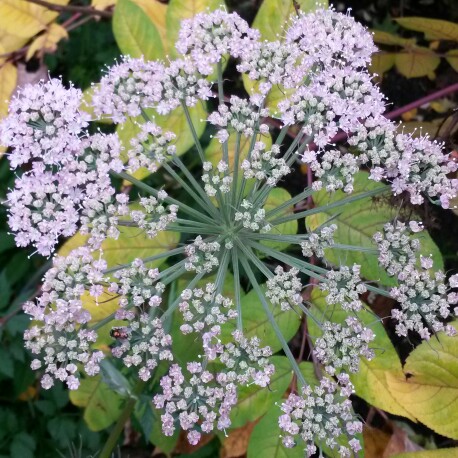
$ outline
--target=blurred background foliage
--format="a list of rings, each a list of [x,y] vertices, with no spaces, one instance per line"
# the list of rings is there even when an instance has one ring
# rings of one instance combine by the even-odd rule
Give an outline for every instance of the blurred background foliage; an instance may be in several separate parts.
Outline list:
[[[123,53],[136,54],[135,44],[123,38],[123,34],[132,34],[146,46],[141,51],[151,58],[174,54],[172,44],[178,31],[166,21],[166,10],[172,8],[190,16],[209,2],[197,0],[118,0],[118,6],[115,0],[0,0],[0,118],[7,113],[8,101],[19,87],[53,75],[88,92],[91,83],[99,80],[106,66],[111,64]],[[39,291],[41,277],[49,266],[49,261],[33,254],[31,250],[16,249],[7,228],[5,208],[0,208],[0,458],[92,457],[100,451],[120,411],[116,394],[102,385],[91,391],[91,399],[74,398],[70,403],[68,392],[61,386],[43,392],[29,367],[30,359],[23,347],[22,335],[29,321],[21,312],[21,304]],[[340,12],[350,7],[354,16],[374,31],[374,38],[381,51],[374,56],[371,69],[391,103],[389,111],[398,109],[406,131],[423,131],[446,142],[447,147],[457,155],[457,120],[455,90],[445,91],[443,96],[422,104],[415,102],[430,94],[458,83],[458,2],[454,0],[349,0],[333,3]],[[268,411],[262,419],[242,424],[227,437],[210,437],[196,448],[190,446],[180,437],[164,440],[149,409],[137,411],[125,431],[123,445],[116,456],[144,457],[169,455],[200,458],[211,457],[294,457],[302,454],[265,451],[260,444],[266,445],[265,431],[276,421]],[[453,441],[402,417],[392,416],[358,399],[358,410],[373,420],[365,431],[366,457],[408,456],[399,453],[416,451],[412,458],[447,458],[448,451],[417,452],[457,444]],[[420,211],[443,255],[446,269],[458,269],[458,226],[455,214],[425,206]],[[281,33],[282,18],[276,6],[278,0],[226,0],[227,9],[236,11],[251,23],[263,7],[264,33]],[[4,158],[0,162],[0,200],[4,199],[15,177]],[[294,3],[282,0],[286,12],[294,12]],[[153,431],[150,438],[144,436],[145,425],[152,425]],[[149,30],[144,18],[155,23],[154,31]]]

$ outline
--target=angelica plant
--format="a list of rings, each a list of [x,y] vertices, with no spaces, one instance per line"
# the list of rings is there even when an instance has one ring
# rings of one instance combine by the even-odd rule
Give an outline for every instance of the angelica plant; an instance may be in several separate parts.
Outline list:
[[[70,390],[78,389],[81,378],[99,374],[101,361],[112,356],[122,363],[128,375],[153,384],[151,398],[161,420],[164,435],[172,435],[178,427],[185,431],[190,444],[198,443],[203,433],[228,430],[240,388],[255,385],[267,389],[275,370],[271,348],[246,326],[249,320],[243,302],[243,295],[253,290],[295,376],[291,394],[280,406],[279,421],[285,447],[302,446],[307,456],[326,446],[346,458],[362,449],[356,436],[363,428],[348,399],[354,391],[348,375],[358,371],[360,359],[377,357],[371,345],[376,335],[358,319],[365,306],[360,295],[368,291],[394,298],[400,304],[392,312],[400,337],[416,331],[425,340],[442,329],[452,336],[456,330],[446,323],[457,300],[455,276],[448,285],[444,272],[431,272],[432,263],[418,252],[420,242],[408,235],[422,229],[418,221],[389,223],[375,236],[373,248],[339,243],[339,221],[331,218],[324,225],[304,233],[283,233],[284,225],[382,193],[403,194],[414,205],[427,199],[446,208],[457,192],[458,181],[449,176],[458,169],[439,143],[397,132],[397,126],[383,116],[385,101],[366,68],[375,49],[370,33],[350,17],[326,8],[293,17],[285,25],[283,41],[267,42],[237,14],[220,9],[183,21],[176,46],[180,58],[164,62],[125,57],[107,71],[91,97],[92,120],[82,109],[82,92],[55,79],[23,88],[11,103],[8,117],[0,124],[0,138],[17,179],[7,198],[9,225],[19,247],[32,246],[42,256],[53,256],[53,266],[45,275],[40,296],[23,307],[33,320],[25,335],[25,344],[34,356],[32,368],[42,372],[42,387],[49,390],[56,381],[64,381]],[[317,386],[307,381],[277,321],[280,314],[292,312],[314,321],[324,332],[316,339],[314,354],[325,370]],[[178,246],[120,265],[109,265],[105,259],[110,240],[121,241],[126,226],[152,240],[167,231],[180,234]],[[381,265],[398,283],[389,290],[365,281],[360,265],[332,264],[325,254],[331,250],[358,251],[378,255]],[[194,142],[194,165],[176,153],[178,134],[156,124],[153,109],[158,116],[183,110]],[[106,294],[118,310],[108,313],[102,324],[121,319],[125,327],[116,330],[111,353],[94,344],[106,328],[91,322],[88,299],[103,311]],[[274,207],[269,200],[277,188],[286,186],[298,163],[305,163],[313,173],[315,181]],[[310,282],[325,294],[328,308],[344,312],[347,318],[339,324],[330,317],[314,316],[302,293]],[[206,129],[219,146],[217,161],[209,159],[189,109],[204,104],[210,109]],[[95,132],[91,125],[103,116],[118,126],[133,118],[139,131],[124,147],[116,133]],[[228,58],[252,84],[251,92],[242,97],[229,94],[223,68]],[[199,355],[190,361],[173,351],[173,326],[199,343]],[[321,189],[349,194],[335,204],[312,207],[314,193]],[[65,255],[53,253],[61,240],[77,233],[85,235],[84,245]],[[354,194],[355,177],[362,168],[369,171],[368,179],[389,185]],[[136,172],[144,170],[175,183],[166,190],[149,179],[139,180]],[[337,147],[331,140],[339,130],[349,135],[347,147]],[[281,87],[283,97],[274,104],[268,96]],[[119,178],[130,186],[119,187]],[[162,260],[161,269],[151,264]]]

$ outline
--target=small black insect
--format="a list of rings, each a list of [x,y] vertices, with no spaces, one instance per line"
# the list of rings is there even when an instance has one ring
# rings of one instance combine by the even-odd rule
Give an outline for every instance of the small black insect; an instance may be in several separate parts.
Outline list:
[[[118,340],[126,340],[130,338],[130,332],[131,332],[130,328],[126,327],[115,327],[110,330],[110,336]]]

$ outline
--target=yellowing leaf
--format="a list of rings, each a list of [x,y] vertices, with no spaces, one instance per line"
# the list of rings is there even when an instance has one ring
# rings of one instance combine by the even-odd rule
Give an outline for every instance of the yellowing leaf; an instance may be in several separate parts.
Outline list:
[[[13,64],[8,62],[1,66],[0,67],[0,119],[8,113],[8,106],[9,100],[16,86],[17,82],[17,69]]]
[[[45,29],[47,25],[58,16],[58,12],[52,11],[45,7],[32,3],[30,3],[25,0],[2,0],[0,3],[0,29],[9,34],[28,39]],[[48,0],[55,5],[66,5],[69,0]]]
[[[432,19],[421,17],[405,17],[401,18],[396,18],[395,21],[403,27],[412,30],[425,33],[425,39],[436,40],[445,40],[458,41],[458,24],[444,20]]]
[[[284,35],[284,27],[291,15],[296,14],[293,0],[264,0],[261,5],[254,20],[253,27],[260,31],[263,39],[274,41],[277,40],[281,40]],[[297,3],[301,11],[308,12],[315,10],[320,6],[326,7],[329,3],[325,0],[323,1],[307,0],[298,0]]]
[[[155,26],[142,8],[130,0],[118,0],[113,17],[113,32],[117,43],[122,53],[134,57],[144,57],[149,60],[160,59],[164,57],[163,47],[159,33]]]
[[[369,68],[370,72],[381,76],[393,67],[395,63],[395,59],[396,53],[378,52],[373,54]]]
[[[154,256],[175,248],[179,240],[179,234],[174,232],[159,232],[155,238],[151,239],[146,236],[140,229],[132,227],[122,227],[120,236],[117,240],[111,239],[107,239],[102,245],[104,255],[109,267],[121,265],[131,262],[136,258],[145,258],[149,256]],[[60,249],[58,253],[62,256],[66,256],[69,252],[78,247],[83,246],[89,237],[80,234],[76,234],[67,241]],[[161,264],[163,259],[147,264],[155,267]]]
[[[410,46],[415,45],[417,39],[413,38],[406,39],[391,33],[385,31],[377,30],[373,30],[373,36],[374,42],[380,44],[396,46]]]
[[[155,26],[160,35],[165,53],[167,53],[166,24],[166,20],[167,4],[159,2],[158,0],[133,0],[137,5],[141,7]]]
[[[123,398],[102,381],[101,376],[87,378],[82,380],[79,389],[69,393],[71,402],[76,406],[85,408],[84,415],[84,419],[88,426],[93,431],[101,431],[109,426],[117,420],[122,410]]]
[[[409,452],[392,455],[391,458],[458,458],[458,448],[441,448],[443,449],[431,450],[425,450],[414,452]]]
[[[387,374],[388,386],[393,396],[411,415],[437,433],[458,440],[458,418],[456,414],[458,407],[458,340],[454,337],[448,337],[442,331],[437,337],[421,344],[410,354],[403,368],[405,375],[399,376]],[[458,323],[456,321],[453,326],[458,327]]]
[[[1,18],[0,21],[0,53],[5,54],[10,53],[19,49],[24,46],[28,42],[28,38],[19,37],[11,34],[2,29],[1,28]],[[5,59],[0,59],[0,63]]]
[[[56,51],[58,42],[62,39],[68,38],[68,34],[66,30],[60,24],[52,23],[43,34],[34,39],[27,52],[26,56],[26,60],[30,60],[37,51],[41,56],[46,52],[50,53]]]
[[[395,64],[398,71],[404,76],[408,78],[422,77],[431,75],[440,63],[440,58],[429,49],[424,47],[417,47],[405,52],[397,53],[395,59]]]

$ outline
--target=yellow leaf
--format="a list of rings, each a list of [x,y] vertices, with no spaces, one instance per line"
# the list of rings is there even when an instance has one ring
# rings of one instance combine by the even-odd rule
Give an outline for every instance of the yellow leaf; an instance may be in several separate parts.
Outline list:
[[[423,47],[415,47],[408,51],[396,54],[395,61],[396,67],[399,72],[407,78],[412,78],[426,76],[432,73],[436,69],[440,62],[440,58],[427,48]]]
[[[442,448],[444,449],[430,450],[425,450],[414,452],[409,452],[392,455],[391,458],[458,458],[458,448]]]
[[[458,440],[458,418],[456,414],[458,407],[458,339],[454,337],[448,337],[442,331],[437,337],[428,342],[424,342],[415,349],[409,356],[404,367],[405,376],[396,376],[387,373],[387,380],[389,388],[393,396],[411,415],[437,433]],[[458,322],[453,322],[454,326],[458,328]]]
[[[92,0],[91,5],[94,8],[98,10],[104,10],[116,4],[116,0]]]
[[[409,121],[411,121],[417,116],[418,112],[418,111],[415,107],[415,109],[407,111],[401,115],[402,120],[407,122]]]
[[[0,119],[7,114],[8,110],[8,105],[10,97],[16,86],[17,80],[17,70],[15,66],[11,63],[6,63],[0,67]]]
[[[29,38],[24,38],[13,35],[8,33],[4,30],[2,30],[0,24],[0,54],[5,54],[10,53],[19,49],[24,46],[27,42]],[[1,25],[1,18],[0,23]],[[1,64],[1,59],[0,62]]]
[[[104,253],[104,258],[107,262],[109,267],[119,266],[130,262],[137,258],[144,258],[160,254],[173,249],[177,244],[179,240],[179,234],[174,232],[161,232],[153,239],[148,238],[140,229],[132,227],[122,227],[120,237],[116,240],[112,239],[108,239],[101,245]],[[76,234],[67,241],[59,250],[59,255],[64,256],[68,255],[70,251],[85,244],[88,237],[80,234]],[[147,264],[156,267],[162,263],[163,259]]]
[[[373,30],[373,38],[375,43],[387,45],[392,46],[411,46],[416,44],[416,39],[414,38],[406,39],[394,34],[387,32],[379,30]]]
[[[156,0],[133,0],[147,15],[153,23],[159,33],[164,48],[165,54],[167,51],[166,24],[166,18],[167,4],[162,3]]]
[[[52,11],[45,7],[22,0],[2,0],[0,3],[0,30],[15,36],[29,39],[46,28],[46,26],[58,16],[58,12]],[[48,0],[52,3],[58,5],[66,5],[69,0]]]
[[[68,38],[68,34],[66,30],[60,24],[52,23],[43,34],[34,39],[27,52],[26,56],[26,60],[30,60],[37,51],[39,55],[43,55],[45,52],[50,53],[55,52],[57,48],[57,44],[60,40],[64,38]]]
[[[404,17],[395,19],[395,21],[403,27],[412,30],[425,33],[425,39],[436,40],[443,40],[458,41],[458,24],[451,22],[442,20],[432,19],[421,17]]]
[[[369,68],[370,72],[382,76],[386,72],[392,68],[395,63],[395,59],[396,55],[395,53],[382,52],[378,52],[373,54],[371,62]]]

